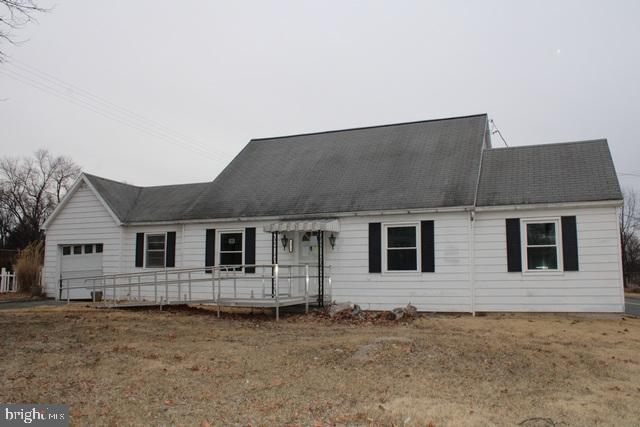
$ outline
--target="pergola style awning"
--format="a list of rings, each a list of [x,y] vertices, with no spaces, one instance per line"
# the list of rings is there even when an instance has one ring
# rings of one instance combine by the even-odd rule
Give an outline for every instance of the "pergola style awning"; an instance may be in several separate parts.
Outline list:
[[[338,219],[318,219],[316,220],[310,220],[306,221],[302,220],[292,221],[285,221],[269,224],[264,227],[264,232],[276,232],[299,231],[322,231],[339,232],[340,228]]]

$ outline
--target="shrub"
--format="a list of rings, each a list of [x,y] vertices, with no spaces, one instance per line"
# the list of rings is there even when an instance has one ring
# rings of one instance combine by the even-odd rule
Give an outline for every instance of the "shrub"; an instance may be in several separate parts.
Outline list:
[[[34,296],[38,296],[42,294],[41,281],[41,274],[44,257],[44,241],[37,241],[30,244],[20,251],[15,267],[19,287],[21,291],[30,293]]]

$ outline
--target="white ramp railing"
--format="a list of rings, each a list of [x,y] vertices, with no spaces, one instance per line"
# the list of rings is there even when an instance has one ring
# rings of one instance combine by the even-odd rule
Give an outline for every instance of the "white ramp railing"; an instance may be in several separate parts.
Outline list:
[[[100,302],[110,306],[160,305],[179,304],[217,304],[219,315],[221,306],[267,307],[276,309],[276,318],[279,318],[279,307],[304,304],[307,311],[310,303],[322,303],[331,297],[331,267],[326,265],[324,274],[320,276],[317,266],[301,264],[297,265],[278,264],[232,265],[176,269],[176,268],[80,278],[60,278],[60,299],[69,302],[74,298],[74,291],[80,290],[89,295],[93,302]],[[319,287],[318,283],[322,276],[327,286]],[[319,297],[317,289],[325,289],[325,295]]]

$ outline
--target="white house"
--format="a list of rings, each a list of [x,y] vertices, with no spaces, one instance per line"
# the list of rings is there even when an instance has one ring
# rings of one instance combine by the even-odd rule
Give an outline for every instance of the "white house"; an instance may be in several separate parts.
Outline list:
[[[325,292],[327,277],[331,276],[331,300],[350,301],[370,310],[386,309],[410,303],[422,311],[457,312],[504,311],[622,312],[624,305],[617,212],[623,200],[606,140],[492,149],[486,114],[470,116],[252,140],[213,182],[172,186],[138,187],[83,173],[45,224],[46,236],[45,273],[47,295],[60,297],[60,278],[82,277],[144,272],[162,276],[174,270],[232,265],[240,292],[259,292],[254,264],[310,265],[316,269],[317,294]],[[90,297],[89,290],[75,289],[72,298]],[[146,298],[130,290],[122,298]],[[206,278],[210,271],[202,270],[198,276]],[[193,292],[208,292],[206,286]]]

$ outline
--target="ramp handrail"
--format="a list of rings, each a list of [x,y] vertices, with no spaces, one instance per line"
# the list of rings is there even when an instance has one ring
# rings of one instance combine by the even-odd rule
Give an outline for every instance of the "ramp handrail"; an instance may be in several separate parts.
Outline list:
[[[92,302],[96,302],[97,292],[101,291],[102,302],[107,303],[107,294],[111,293],[113,304],[118,305],[119,290],[124,288],[128,289],[129,302],[133,296],[132,291],[137,288],[137,299],[139,303],[164,305],[171,304],[202,303],[213,303],[218,305],[218,315],[221,306],[234,300],[266,300],[275,301],[276,317],[278,319],[281,299],[294,297],[299,298],[303,297],[306,311],[308,311],[309,301],[312,296],[318,296],[320,303],[326,299],[310,292],[311,279],[319,279],[320,275],[319,268],[316,274],[311,274],[310,269],[318,266],[314,264],[244,264],[183,268],[156,269],[147,271],[93,276],[60,278],[60,299],[71,300],[71,291],[75,289],[91,290]],[[238,297],[238,284],[240,280],[244,283],[248,281],[261,281],[260,296],[255,296],[254,289],[250,289],[250,298]],[[192,291],[194,284],[210,283],[210,298],[193,298]],[[153,302],[142,299],[142,288],[153,287]],[[332,288],[331,266],[324,266],[329,275],[324,274],[328,282],[329,297]],[[304,290],[300,294],[292,283],[298,279],[304,279]],[[281,289],[283,280],[286,280],[286,292]],[[82,285],[72,285],[72,281],[81,281]],[[253,269],[253,273],[246,273],[247,268]],[[177,293],[177,298],[172,298],[172,293]],[[186,286],[186,292],[183,296],[183,286]]]

